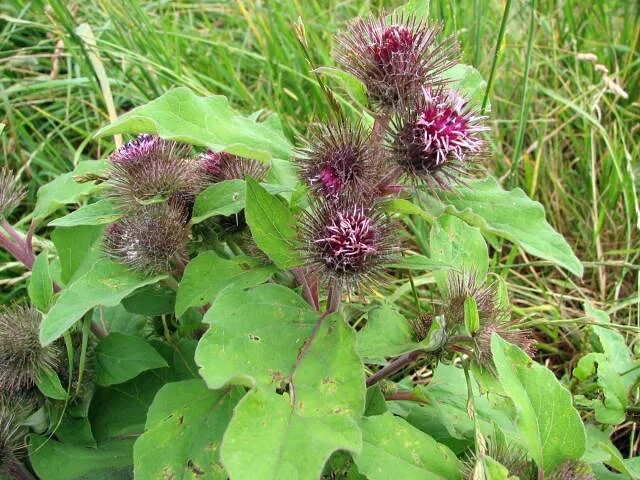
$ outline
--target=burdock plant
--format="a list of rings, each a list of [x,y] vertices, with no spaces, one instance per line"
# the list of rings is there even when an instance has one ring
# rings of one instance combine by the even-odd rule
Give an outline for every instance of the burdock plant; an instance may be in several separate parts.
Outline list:
[[[0,387],[2,391],[11,394],[25,393],[30,389],[34,388],[44,369],[56,369],[59,365],[61,351],[57,344],[42,346],[39,340],[39,331],[42,316],[34,307],[14,304],[2,306],[0,310]]]
[[[337,60],[346,69],[362,81],[367,88],[371,104],[386,113],[390,113],[400,105],[409,103],[417,96],[424,85],[441,84],[443,73],[457,62],[458,48],[455,42],[448,39],[443,42],[438,42],[438,36],[442,29],[440,25],[430,25],[425,21],[412,16],[393,15],[389,17],[373,17],[356,19],[348,27],[346,32],[338,36]]]

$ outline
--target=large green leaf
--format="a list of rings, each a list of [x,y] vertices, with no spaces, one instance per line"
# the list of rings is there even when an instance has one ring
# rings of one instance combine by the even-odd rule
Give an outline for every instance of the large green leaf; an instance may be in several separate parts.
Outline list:
[[[459,63],[454,66],[445,72],[443,76],[451,82],[450,87],[455,89],[465,95],[476,108],[480,108],[483,100],[487,84],[481,75],[473,66]],[[491,111],[491,107],[488,102],[486,109],[487,112]]]
[[[114,222],[120,218],[121,214],[111,200],[107,199],[103,199],[94,203],[86,205],[76,210],[65,216],[55,219],[47,225],[54,226],[69,227],[81,225],[102,225]]]
[[[363,413],[365,397],[364,371],[355,350],[355,334],[339,315],[335,314],[325,319],[309,346],[288,372],[291,380],[287,394],[279,395],[275,390],[275,384],[257,387],[239,403],[224,438],[222,449],[222,460],[231,478],[306,480],[319,477],[326,461],[333,452],[340,449],[358,452],[361,447],[361,433],[356,421]],[[288,349],[295,352],[301,344],[288,344]]]
[[[462,220],[452,215],[444,215],[439,217],[430,232],[430,255],[432,260],[439,264],[447,265],[449,269],[461,273],[474,273],[481,283],[485,277],[488,270],[489,259],[487,245],[479,229],[471,226]],[[448,271],[435,271],[434,274],[442,295],[446,295],[448,291]]]
[[[145,430],[135,443],[134,454],[135,477],[139,480],[169,478],[176,480],[184,480],[197,478],[203,480],[224,480],[228,477],[219,462],[219,447],[235,406],[244,393],[240,387],[214,391],[208,389],[202,380],[188,380],[183,382],[169,383],[160,389],[149,409]]]
[[[245,157],[258,159],[267,162],[271,157],[286,159],[292,155],[291,145],[283,134],[278,122],[271,121],[257,122],[251,118],[239,115],[232,110],[227,99],[223,96],[214,96],[200,97],[187,88],[181,87],[169,91],[160,97],[123,115],[117,120],[99,131],[97,136],[109,136],[118,133],[156,133],[164,138],[201,146],[205,146],[215,151],[225,151]]]
[[[239,212],[244,208],[246,199],[246,189],[244,180],[234,179],[216,183],[208,187],[198,195],[194,204],[192,222],[196,224],[216,215],[228,216]]]
[[[43,345],[49,344],[58,338],[86,313],[93,308],[99,306],[115,306],[124,298],[137,289],[156,282],[167,276],[163,275],[146,278],[129,270],[125,266],[104,258],[97,261],[93,267],[65,289],[63,291],[51,309],[43,318],[40,329],[40,340]]]
[[[294,366],[298,351],[318,320],[317,313],[295,292],[282,286],[274,284],[266,284],[246,291],[233,289],[226,290],[220,294],[205,315],[204,321],[213,325],[200,341],[196,353],[196,362],[200,368],[200,373],[210,388],[218,389],[230,382],[250,386],[257,384],[272,385],[283,381]]]
[[[552,228],[546,220],[544,209],[540,203],[532,200],[519,188],[509,191],[504,190],[494,178],[490,177],[469,182],[469,188],[463,187],[452,193],[443,192],[438,195],[450,206],[440,208],[463,219],[471,225],[478,226],[484,232],[501,236],[515,243],[528,253],[552,262],[579,276],[583,274],[583,266],[563,237]],[[437,202],[430,207],[437,209]]]
[[[133,439],[122,439],[104,443],[95,448],[64,444],[43,436],[31,435],[29,439],[29,455],[35,471],[41,480],[124,480],[133,479],[132,464],[132,453]]]
[[[279,268],[289,268],[303,263],[296,249],[296,243],[297,233],[295,227],[295,218],[292,213],[282,202],[254,180],[250,178],[246,180],[247,195],[245,215],[254,240],[260,249],[266,253]]]
[[[168,366],[165,360],[154,348],[141,337],[116,333],[111,333],[99,343],[95,350],[96,374],[96,383],[103,386],[122,383],[135,377],[144,371]]]
[[[51,236],[59,258],[61,273],[61,279],[64,284],[68,284],[72,280],[85,273],[89,270],[102,255],[101,247],[102,235],[104,230],[104,226],[89,226],[59,227],[54,230]]]
[[[474,423],[467,415],[467,388],[463,370],[453,365],[439,363],[428,386],[421,388],[421,395],[430,401],[426,406],[411,402],[393,402],[389,404],[392,412],[402,417],[414,426],[450,448],[458,455],[474,444]],[[472,382],[476,418],[481,431],[486,435],[491,435],[494,430],[494,423],[514,438],[512,419],[503,411],[512,409],[509,401],[502,396],[491,393],[481,394],[476,382]]]
[[[630,391],[640,377],[640,362],[634,356],[627,345],[624,336],[614,329],[595,325],[591,327],[593,333],[597,338],[595,351],[581,357],[572,374],[583,382],[593,375],[597,373],[597,383],[600,388],[597,398],[581,402],[594,408],[597,420],[601,423],[616,425],[625,421]],[[586,314],[603,324],[607,324],[611,321],[605,312],[595,309],[587,304],[586,309]]]
[[[529,454],[539,467],[549,473],[566,459],[579,459],[585,451],[586,439],[585,430],[579,414],[573,405],[571,394],[556,378],[552,371],[536,363],[517,347],[508,343],[497,335],[493,335],[491,345],[494,362],[500,382],[506,395],[512,399],[517,414],[515,420],[523,442]]]
[[[44,251],[37,256],[32,269],[32,274],[28,286],[28,292],[31,303],[41,311],[46,312],[48,309],[53,299],[53,283],[49,272],[48,253]]]
[[[196,307],[204,305],[213,301],[218,293],[228,286],[233,284],[240,288],[247,288],[264,282],[276,271],[271,265],[248,270],[244,269],[239,263],[221,258],[212,251],[205,251],[189,262],[180,283],[176,299],[175,312],[178,317],[182,316],[190,307]]]
[[[359,354],[368,362],[379,363],[386,357],[397,356],[417,349],[421,346],[414,339],[409,323],[405,317],[389,305],[383,305],[368,312],[366,325],[358,333],[358,342],[357,346]]]
[[[69,204],[76,203],[102,187],[92,182],[80,183],[76,181],[76,177],[93,174],[98,175],[104,174],[107,165],[105,161],[100,161],[91,160],[79,162],[74,171],[57,176],[53,181],[41,187],[38,191],[36,204],[33,213],[34,219],[39,220],[49,215],[62,206]]]
[[[363,435],[363,447],[361,452],[354,457],[358,470],[370,480],[386,480],[392,478],[411,480],[455,480],[460,478],[458,460],[452,451],[444,445],[440,444],[428,435],[412,426],[404,420],[389,413],[380,415],[362,418],[361,423]]]

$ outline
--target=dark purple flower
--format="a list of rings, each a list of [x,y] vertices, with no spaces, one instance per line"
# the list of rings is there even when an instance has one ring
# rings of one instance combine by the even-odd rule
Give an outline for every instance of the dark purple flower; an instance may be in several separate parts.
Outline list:
[[[187,210],[204,184],[198,161],[189,157],[191,147],[149,135],[143,134],[122,147],[110,157],[111,166],[108,183],[112,188],[108,193],[123,209],[128,210],[157,199],[180,199]]]
[[[41,314],[34,307],[15,304],[0,307],[0,391],[15,394],[26,392],[35,386],[43,368],[57,368],[60,351],[59,346],[55,343],[44,347],[40,344],[39,337]]]
[[[396,107],[401,104],[406,104],[419,93],[421,86],[426,83],[437,84],[442,82],[441,74],[455,64],[458,54],[458,46],[449,38],[439,45],[436,40],[442,29],[440,25],[432,26],[412,16],[407,18],[401,16],[379,17],[370,16],[366,19],[358,18],[350,24],[346,33],[339,36],[336,57],[339,63],[366,85],[371,103],[381,108]]]
[[[262,182],[265,178],[268,170],[268,166],[258,161],[242,157],[225,152],[216,152],[209,150],[200,155],[199,160],[200,168],[211,182],[218,182],[227,180],[242,179],[249,177]]]
[[[423,94],[415,104],[403,111],[393,123],[391,139],[388,146],[392,158],[414,182],[422,181],[432,187],[448,188],[450,183],[459,183],[461,177],[469,176],[483,155],[484,143],[481,133],[489,129],[481,123],[485,117],[478,115],[467,99],[455,90],[428,87],[423,89]]]
[[[115,260],[120,262],[146,274],[153,274],[170,271],[174,263],[184,260],[186,253],[186,244],[189,238],[189,229],[188,220],[181,205],[170,203],[155,203],[141,206],[107,228],[104,240],[104,248],[106,253]]]
[[[394,252],[395,248],[394,228],[384,214],[379,211],[375,205],[369,206],[351,202],[338,202],[319,200],[313,203],[310,210],[305,213],[302,219],[302,229],[304,241],[304,254],[319,275],[325,279],[340,284],[350,290],[357,288],[365,281],[375,281],[380,275],[382,266]]]
[[[298,150],[298,161],[300,174],[315,195],[334,198],[341,196],[348,196],[361,199],[366,198],[375,186],[380,170],[376,165],[375,154],[370,144],[370,138],[361,125],[352,126],[344,120],[340,122],[317,126],[311,130],[310,139],[305,147]]]
[[[0,168],[0,217],[8,217],[12,212],[20,203],[26,195],[26,189],[17,184],[11,171],[7,167]]]

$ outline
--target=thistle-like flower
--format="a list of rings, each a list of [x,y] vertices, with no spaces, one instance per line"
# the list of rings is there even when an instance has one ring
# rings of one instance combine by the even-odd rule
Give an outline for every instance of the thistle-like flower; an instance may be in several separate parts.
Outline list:
[[[200,155],[199,160],[200,168],[210,182],[214,183],[227,180],[242,179],[250,177],[258,181],[264,181],[268,169],[267,165],[255,160],[242,157],[225,152],[216,152],[209,150]]]
[[[472,297],[476,303],[481,324],[503,315],[504,311],[500,307],[497,300],[497,293],[494,285],[486,286],[479,284],[476,274],[472,273],[465,273],[451,272],[448,277],[448,281],[447,294],[442,309],[444,315],[448,326],[459,326],[464,324],[464,305],[467,298]]]
[[[583,461],[569,460],[563,463],[554,470],[549,477],[549,480],[594,480],[596,479],[590,466]]]
[[[154,136],[143,134],[121,147],[108,158],[111,164],[108,184],[112,187],[108,194],[117,201],[125,211],[158,198],[171,198],[179,200],[188,205],[203,186],[203,180],[198,162],[189,156],[191,148],[187,145],[183,145]]]
[[[17,459],[18,452],[24,448],[23,437],[21,434],[21,430],[14,417],[7,408],[0,410],[0,473],[7,473]]]
[[[20,203],[26,195],[26,189],[17,184],[11,171],[8,168],[4,167],[0,169],[0,217],[8,217],[12,212]]]
[[[441,74],[455,64],[458,56],[458,45],[449,38],[438,45],[437,38],[443,28],[439,25],[432,26],[413,16],[405,18],[401,16],[383,17],[376,18],[371,16],[366,19],[359,18],[349,24],[347,31],[338,37],[337,44],[336,59],[344,68],[362,81],[367,88],[371,104],[382,109],[394,108],[401,104],[407,104],[418,94],[422,85],[426,83],[433,85],[442,83]]]
[[[298,150],[298,157],[299,171],[302,178],[316,195],[334,198],[341,196],[350,196],[354,198],[366,198],[376,185],[380,169],[376,167],[376,156],[370,144],[370,136],[360,124],[353,126],[344,119],[336,123],[320,125],[311,130],[310,139],[305,147]]]
[[[58,367],[60,355],[60,348],[56,343],[43,347],[39,341],[39,332],[41,320],[41,315],[34,307],[15,304],[0,307],[0,390],[12,394],[24,393],[34,387],[42,369],[46,367],[54,369]]]
[[[394,228],[385,215],[375,205],[367,206],[350,201],[342,202],[335,202],[317,199],[303,216],[301,224],[304,254],[319,276],[326,280],[351,290],[357,289],[366,281],[374,282],[379,279],[382,265],[392,256],[396,248],[395,241]]]
[[[451,184],[460,183],[478,169],[478,163],[483,158],[484,144],[481,133],[489,129],[482,124],[485,117],[478,115],[467,99],[457,91],[444,88],[424,87],[420,98],[409,107],[403,110],[393,122],[391,129],[392,133],[387,146],[391,158],[404,172],[409,179],[415,183],[425,183],[430,187],[449,189]]]
[[[423,312],[413,319],[409,320],[409,325],[416,341],[420,342],[427,338],[433,322],[433,316],[431,313],[427,313]]]
[[[535,480],[537,477],[537,471],[534,462],[529,459],[525,450],[514,444],[507,444],[490,439],[487,443],[487,455],[504,466],[507,470],[510,478],[518,478],[521,480]],[[473,480],[474,469],[478,459],[475,453],[470,453],[462,462],[462,472],[464,480]]]
[[[186,255],[185,247],[189,237],[189,231],[188,220],[181,206],[171,203],[157,203],[142,206],[108,227],[104,239],[104,251],[111,257],[120,262],[146,274],[152,274],[169,271],[174,262],[183,260]]]

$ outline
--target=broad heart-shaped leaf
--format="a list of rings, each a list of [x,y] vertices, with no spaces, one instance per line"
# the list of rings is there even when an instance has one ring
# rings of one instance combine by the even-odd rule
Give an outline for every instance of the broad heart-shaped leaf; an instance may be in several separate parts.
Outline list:
[[[587,354],[581,358],[573,372],[574,376],[583,381],[597,372],[597,382],[605,399],[598,398],[585,402],[594,408],[597,420],[601,423],[616,425],[624,421],[626,416],[625,410],[628,404],[629,392],[640,376],[640,362],[636,360],[626,343],[624,336],[614,329],[595,325],[590,328],[597,339],[593,343],[596,351]],[[604,324],[608,324],[610,320],[606,313],[587,304],[585,308],[587,315]]]
[[[47,224],[50,226],[56,226],[69,227],[81,225],[102,225],[114,222],[120,218],[121,214],[111,200],[107,199],[103,199],[94,203],[86,205],[76,210],[65,216],[55,219]]]
[[[196,362],[200,368],[200,373],[210,388],[218,389],[229,383],[251,386],[257,384],[272,385],[284,380],[293,368],[299,350],[312,331],[318,319],[317,313],[294,291],[276,284],[266,284],[247,290],[228,289],[220,293],[203,319],[212,326],[199,342],[196,354]]]
[[[134,464],[135,478],[141,480],[155,480],[163,478],[171,478],[175,480],[184,480],[197,478],[203,480],[224,480],[228,477],[219,462],[219,447],[235,406],[244,393],[242,389],[237,387],[213,391],[208,389],[202,380],[188,380],[167,384],[159,390],[148,412],[145,432],[139,437],[134,446]]]
[[[268,121],[258,122],[251,118],[236,114],[231,108],[227,99],[223,96],[214,96],[200,97],[184,86],[169,91],[160,97],[123,115],[117,120],[99,131],[96,136],[108,136],[119,133],[156,133],[164,138],[201,146],[205,146],[215,151],[225,151],[245,157],[252,158],[267,162],[272,158],[288,159],[292,153],[292,148],[279,126],[279,122]]]
[[[51,236],[59,257],[61,272],[61,279],[64,284],[67,284],[75,278],[87,272],[102,255],[101,248],[102,235],[105,227],[98,225],[96,226],[59,227],[54,230]]]
[[[368,312],[366,326],[359,331],[357,336],[358,340],[357,345],[358,353],[369,363],[384,363],[384,357],[397,356],[417,349],[421,346],[413,337],[409,323],[405,317],[389,305],[383,305]]]
[[[532,200],[519,188],[509,191],[504,190],[494,178],[490,177],[469,182],[469,187],[460,188],[454,193],[439,193],[440,197],[448,206],[440,205],[440,208],[461,218],[471,225],[478,226],[484,232],[501,236],[516,244],[527,252],[556,264],[579,276],[583,275],[583,265],[577,258],[564,238],[552,228],[546,220],[544,209],[540,203]],[[438,200],[430,208],[438,209]]]
[[[302,480],[319,478],[324,465],[332,453],[338,450],[359,451],[362,440],[358,425],[352,416],[343,414],[333,415],[328,411],[324,414],[316,416],[301,416],[292,408],[288,395],[281,395],[261,389],[256,389],[247,394],[239,404],[223,440],[222,451],[222,462],[232,478],[259,480]]]
[[[430,436],[412,426],[404,420],[389,413],[380,415],[362,418],[361,425],[363,436],[363,446],[362,451],[353,457],[360,473],[364,474],[369,480],[387,480],[393,478],[412,480],[455,480],[460,478],[458,461],[454,453],[447,447],[437,442]]]
[[[471,105],[480,108],[483,100],[487,83],[481,75],[473,66],[465,64],[456,64],[444,73],[443,77],[447,79],[451,82],[449,86],[457,90],[470,100]],[[491,112],[491,105],[487,103],[486,111]]]
[[[64,174],[58,176],[49,183],[41,187],[38,191],[36,204],[33,213],[34,220],[39,220],[46,217],[62,206],[69,204],[75,203],[86,197],[90,194],[102,188],[103,187],[92,182],[80,183],[76,182],[76,177],[92,174],[99,175],[103,174],[106,169],[106,161],[100,161],[91,160],[79,162],[74,171]]]
[[[31,303],[41,311],[47,311],[53,299],[53,283],[49,272],[48,253],[44,251],[37,256],[32,269],[32,274],[28,286],[28,292]]]
[[[41,480],[124,480],[133,479],[132,458],[133,439],[123,439],[106,442],[95,448],[64,444],[43,436],[29,435],[29,456],[35,471]]]
[[[356,421],[363,413],[365,400],[364,371],[355,349],[355,334],[339,315],[335,314],[324,319],[317,332],[290,371],[289,392],[279,396],[274,384],[257,387],[239,403],[223,440],[222,460],[231,478],[306,480],[319,477],[330,454],[340,449],[358,452],[361,447],[361,433]],[[298,345],[294,343],[287,347],[295,351]]]
[[[439,217],[430,232],[430,258],[437,263],[446,265],[453,271],[466,274],[474,273],[479,282],[482,283],[488,270],[489,259],[487,245],[479,229],[471,226],[462,220],[452,215],[444,215]],[[448,292],[448,271],[435,271],[434,273],[440,292],[444,297]]]
[[[505,394],[510,397],[515,406],[517,426],[528,453],[538,466],[548,473],[567,459],[579,459],[585,451],[586,441],[585,429],[579,414],[573,405],[570,392],[562,386],[550,370],[530,359],[523,351],[494,334],[491,341],[491,348],[497,373]]]
[[[244,180],[234,179],[215,183],[209,186],[197,196],[193,209],[192,223],[197,224],[213,216],[229,216],[238,213],[245,208],[246,198],[246,185]],[[276,194],[288,191],[289,188],[281,185],[263,184],[264,188],[271,193]]]
[[[125,266],[105,258],[101,258],[92,268],[62,291],[56,302],[51,309],[43,318],[40,328],[40,342],[44,345],[48,345],[57,339],[87,312],[97,306],[114,306],[137,289],[156,282],[167,277],[163,275],[146,278],[128,270]]]
[[[144,371],[168,366],[165,360],[154,348],[141,337],[116,333],[112,333],[100,341],[95,350],[96,371],[96,384],[105,386],[122,383],[135,377]]]
[[[186,312],[188,308],[201,306],[213,301],[218,293],[228,286],[233,284],[239,288],[247,288],[265,282],[276,270],[271,266],[260,267],[250,270],[246,270],[237,262],[221,258],[214,251],[205,251],[189,262],[180,283],[177,295],[175,309],[176,316],[180,317]]]
[[[289,268],[302,263],[299,253],[295,250],[297,236],[294,215],[279,199],[268,192],[254,180],[249,177],[246,181],[247,195],[245,215],[254,240],[260,249],[266,253],[280,268]]]
[[[388,404],[393,413],[402,417],[415,427],[428,434],[436,440],[452,449],[456,454],[460,454],[474,444],[474,425],[467,415],[467,388],[463,370],[453,365],[439,363],[434,372],[432,380],[428,386],[421,388],[421,394],[430,401],[427,405],[404,401],[392,402]],[[492,435],[495,423],[512,438],[516,436],[513,430],[513,421],[504,411],[509,412],[510,402],[502,396],[491,393],[481,394],[476,382],[472,382],[476,417],[481,431],[486,435]]]

